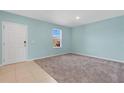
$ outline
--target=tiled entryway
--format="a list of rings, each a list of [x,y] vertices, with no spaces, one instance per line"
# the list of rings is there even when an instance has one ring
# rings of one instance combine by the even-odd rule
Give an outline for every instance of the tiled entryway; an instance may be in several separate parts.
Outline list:
[[[3,66],[0,67],[0,83],[56,83],[56,80],[55,80],[50,76],[41,68],[35,63],[33,61],[31,62],[23,62],[9,65]]]

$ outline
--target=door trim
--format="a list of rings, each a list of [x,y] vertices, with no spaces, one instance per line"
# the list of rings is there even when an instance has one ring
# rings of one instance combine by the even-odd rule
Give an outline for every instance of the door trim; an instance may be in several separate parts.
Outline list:
[[[5,43],[5,36],[4,38],[5,34],[5,31],[4,30],[5,26],[3,26],[7,23],[20,24],[18,25],[26,26],[26,30],[27,28],[26,33],[26,43],[27,41],[26,45],[26,49],[25,54],[26,52],[25,56],[26,54],[24,62],[25,61],[29,60],[28,59],[28,26],[23,24],[13,22],[7,21],[3,21],[2,24],[2,65],[1,63],[2,66],[5,65],[16,63],[17,62],[9,63],[5,62],[5,45],[4,47]]]

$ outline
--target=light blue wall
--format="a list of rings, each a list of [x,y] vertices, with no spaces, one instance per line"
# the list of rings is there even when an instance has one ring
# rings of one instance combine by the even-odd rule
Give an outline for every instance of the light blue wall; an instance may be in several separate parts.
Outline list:
[[[114,18],[107,20],[102,21],[89,24],[73,28],[71,28],[60,26],[37,20],[21,16],[16,15],[9,13],[1,11],[0,12],[0,60],[0,65],[2,62],[2,26],[1,22],[4,21],[10,21],[18,23],[27,25],[28,27],[28,42],[29,46],[28,51],[28,59],[39,58],[52,55],[67,53],[73,52],[74,53],[79,53],[81,54],[94,56],[111,59],[116,60],[124,61],[124,16]],[[52,45],[52,42],[51,37],[52,39],[51,30],[54,28],[58,28],[62,29],[63,33],[63,47],[59,49],[54,49]]]
[[[72,49],[74,53],[78,53],[86,55],[96,56],[98,57],[110,59],[122,61],[124,62],[124,16],[120,16],[122,17],[118,17],[107,20],[102,21],[85,25],[77,27],[72,29]]]
[[[71,28],[60,26],[37,20],[25,17],[16,15],[9,13],[1,11],[0,12],[0,65],[2,62],[2,26],[1,22],[4,21],[9,21],[21,24],[24,24],[28,26],[28,43],[29,47],[28,48],[28,59],[39,58],[47,56],[59,54],[68,53],[72,50],[70,50],[71,40]],[[63,44],[62,48],[58,49],[52,48],[53,47],[52,44],[52,39],[51,30],[54,28],[58,28],[62,29],[63,33]]]

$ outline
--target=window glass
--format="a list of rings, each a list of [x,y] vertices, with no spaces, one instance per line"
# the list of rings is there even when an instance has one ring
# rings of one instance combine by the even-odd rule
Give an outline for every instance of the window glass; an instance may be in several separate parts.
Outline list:
[[[61,48],[62,46],[62,31],[63,30],[59,29],[54,28],[53,30],[52,28],[52,38],[53,44],[53,48]]]

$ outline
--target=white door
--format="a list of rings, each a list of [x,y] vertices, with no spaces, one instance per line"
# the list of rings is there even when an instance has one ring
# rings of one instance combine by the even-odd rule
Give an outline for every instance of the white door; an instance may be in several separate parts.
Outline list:
[[[27,50],[27,44],[26,46],[27,40],[26,41],[27,37],[27,26],[23,25],[10,22],[3,22],[3,35],[2,33],[3,37],[3,61],[4,59],[3,64],[9,64],[19,62],[24,61],[26,60]]]

